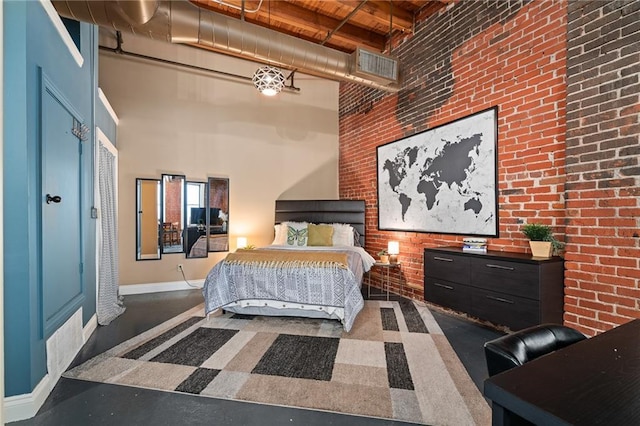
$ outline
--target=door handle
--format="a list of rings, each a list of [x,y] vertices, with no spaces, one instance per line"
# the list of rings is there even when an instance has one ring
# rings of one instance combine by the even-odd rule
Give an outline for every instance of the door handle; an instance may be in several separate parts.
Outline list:
[[[49,204],[52,202],[55,203],[60,203],[61,201],[61,197],[56,195],[57,196],[52,196],[49,194],[47,194],[46,197],[46,203]]]

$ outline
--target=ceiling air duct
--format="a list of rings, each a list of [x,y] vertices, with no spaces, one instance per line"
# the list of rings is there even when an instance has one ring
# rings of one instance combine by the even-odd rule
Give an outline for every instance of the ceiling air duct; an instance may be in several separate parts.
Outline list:
[[[159,1],[139,0],[99,1],[87,0],[81,1],[53,0],[53,4],[61,16],[105,27],[111,29],[145,36],[170,42],[196,45],[223,53],[291,69],[329,79],[352,82],[391,92],[399,91],[398,77],[399,73],[397,61],[390,57],[368,51],[358,50],[367,53],[351,55],[214,12],[201,9],[187,1]]]
[[[352,61],[353,67],[352,74],[364,78],[368,78],[383,84],[398,83],[398,60],[392,57],[360,48],[357,48],[353,54]]]

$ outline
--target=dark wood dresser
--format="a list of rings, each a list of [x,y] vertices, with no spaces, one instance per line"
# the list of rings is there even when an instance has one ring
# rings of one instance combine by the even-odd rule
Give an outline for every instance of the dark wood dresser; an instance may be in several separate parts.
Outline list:
[[[493,251],[482,253],[463,252],[461,248],[453,247],[424,249],[424,300],[446,307],[516,330],[543,323],[563,323],[563,301],[564,263],[562,258],[558,257],[542,260],[535,259],[528,254]]]

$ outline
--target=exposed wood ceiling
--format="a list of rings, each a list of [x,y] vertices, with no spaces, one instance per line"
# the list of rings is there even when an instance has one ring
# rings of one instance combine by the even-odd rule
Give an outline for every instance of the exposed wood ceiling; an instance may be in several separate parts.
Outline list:
[[[380,52],[386,50],[391,27],[394,35],[398,32],[412,33],[415,17],[433,13],[448,3],[457,0],[289,0],[190,0],[200,7],[218,12],[233,17],[258,25],[335,49],[351,53],[358,47],[363,47]]]

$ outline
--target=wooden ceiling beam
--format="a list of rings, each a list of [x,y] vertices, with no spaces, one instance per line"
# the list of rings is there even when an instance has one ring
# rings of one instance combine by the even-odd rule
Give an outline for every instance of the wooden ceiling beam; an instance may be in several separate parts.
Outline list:
[[[336,19],[291,3],[283,1],[275,1],[270,4],[270,9],[263,4],[262,8],[256,13],[245,13],[245,21],[281,32],[292,36],[301,38],[317,43],[322,40],[342,22]],[[349,52],[354,51],[357,46],[365,46],[382,52],[386,45],[386,36],[351,24],[346,23],[326,42],[325,46]],[[192,2],[203,8],[239,19],[241,11],[231,8],[222,8],[215,2],[204,0],[192,0]]]
[[[392,24],[394,30],[399,30],[404,32],[413,30],[413,13],[399,7],[393,7],[393,18],[391,21],[391,4],[387,1],[368,0],[357,14],[367,14],[369,19],[373,20],[377,24],[387,28]],[[357,7],[361,2],[361,0],[338,0],[339,3],[353,8]]]
[[[311,32],[324,34],[322,38],[341,24],[341,20],[322,14],[288,2],[280,1],[272,2],[271,9],[271,20],[294,27],[300,28]],[[341,40],[352,43],[355,47],[363,45],[374,48],[378,50],[383,50],[386,42],[386,36],[360,27],[346,22],[329,40]]]

